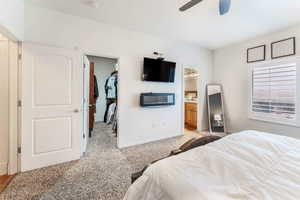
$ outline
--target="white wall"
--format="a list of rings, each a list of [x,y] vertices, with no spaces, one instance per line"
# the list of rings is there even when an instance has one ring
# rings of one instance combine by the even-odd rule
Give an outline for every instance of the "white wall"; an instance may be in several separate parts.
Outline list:
[[[18,40],[22,41],[24,37],[24,4],[25,0],[0,0],[0,32],[4,33],[7,36],[11,39]]]
[[[270,60],[270,43],[276,41],[290,37],[295,36],[297,37],[297,43],[299,48],[300,32],[300,24],[299,26],[295,26],[282,31],[255,38],[251,40],[241,43],[219,49],[214,52],[214,79],[216,83],[220,83],[224,86],[225,104],[226,115],[229,131],[233,132],[248,129],[252,129],[290,136],[300,138],[300,128],[270,123],[248,119],[247,109],[248,101],[248,66],[246,62],[246,52],[248,48],[264,44],[267,44],[267,60]],[[298,57],[300,52],[298,51]]]
[[[96,104],[96,108],[95,121],[98,122],[103,122],[104,118],[104,114],[106,109],[106,96],[104,87],[107,79],[115,69],[115,65],[117,61],[116,59],[111,59],[99,57],[88,56],[89,61],[95,63],[94,68],[94,73],[97,78],[99,94],[99,98],[97,100]]]
[[[120,76],[119,111],[119,146],[123,147],[152,141],[175,136],[182,134],[182,117],[182,66],[197,66],[202,76],[201,87],[204,91],[205,84],[211,80],[212,58],[212,52],[197,46],[180,43],[170,40],[165,40],[140,33],[123,30],[117,27],[112,26],[81,18],[60,13],[42,8],[38,8],[31,5],[27,5],[25,11],[25,40],[27,41],[72,48],[76,46],[80,48],[84,53],[91,55],[114,57],[120,58],[120,68],[119,72]],[[151,56],[153,51],[163,52],[168,61],[177,61],[176,82],[172,84],[143,82],[141,80],[143,57],[147,56]],[[176,105],[168,107],[147,109],[139,107],[139,94],[142,92],[172,92],[176,93]],[[200,116],[203,130],[207,127],[206,113],[204,111]],[[205,110],[204,93],[199,97],[203,99],[200,110]]]
[[[1,36],[0,39],[0,98],[0,123],[1,121],[0,128],[0,175],[6,174],[7,172],[8,156],[8,151],[9,129],[9,66],[8,68],[9,64],[8,44],[8,40]]]

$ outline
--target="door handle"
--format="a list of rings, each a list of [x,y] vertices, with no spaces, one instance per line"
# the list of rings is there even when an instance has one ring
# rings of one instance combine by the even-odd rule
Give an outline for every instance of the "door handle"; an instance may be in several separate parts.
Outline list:
[[[76,113],[79,113],[79,109],[76,109],[72,112]]]

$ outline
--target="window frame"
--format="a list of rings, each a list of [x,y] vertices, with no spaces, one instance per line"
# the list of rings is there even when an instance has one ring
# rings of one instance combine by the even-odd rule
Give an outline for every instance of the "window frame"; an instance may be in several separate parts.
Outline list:
[[[270,61],[266,61],[259,63],[255,63],[248,66],[248,118],[252,120],[262,121],[272,123],[287,125],[292,126],[300,127],[300,58],[295,57],[293,58],[288,58],[274,61],[274,60]],[[253,94],[253,84],[252,73],[254,68],[261,67],[267,67],[274,66],[287,65],[293,63],[297,64],[296,65],[296,102],[295,106],[296,108],[296,112],[295,119],[285,119],[281,117],[272,116],[271,114],[255,112],[252,110],[253,102],[252,96]]]

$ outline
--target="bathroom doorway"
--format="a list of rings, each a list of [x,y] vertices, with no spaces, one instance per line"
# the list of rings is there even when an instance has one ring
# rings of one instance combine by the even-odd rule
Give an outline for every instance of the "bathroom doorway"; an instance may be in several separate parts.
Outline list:
[[[183,83],[184,93],[184,124],[184,130],[185,134],[189,134],[198,133],[199,128],[200,130],[199,123],[199,83],[200,75],[197,69],[196,69],[189,67],[184,67],[183,79],[184,79]]]

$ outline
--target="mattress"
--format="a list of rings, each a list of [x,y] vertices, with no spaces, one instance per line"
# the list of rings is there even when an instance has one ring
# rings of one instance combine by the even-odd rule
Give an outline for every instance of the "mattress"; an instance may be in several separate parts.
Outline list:
[[[217,141],[201,147],[196,148],[184,153],[164,159],[150,166],[140,178],[130,187],[123,200],[232,200],[295,200],[300,199],[300,141],[292,138],[254,131],[244,131],[238,133],[232,134]]]

